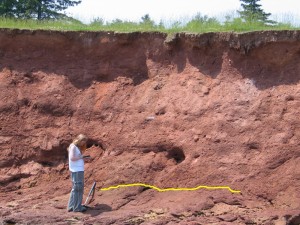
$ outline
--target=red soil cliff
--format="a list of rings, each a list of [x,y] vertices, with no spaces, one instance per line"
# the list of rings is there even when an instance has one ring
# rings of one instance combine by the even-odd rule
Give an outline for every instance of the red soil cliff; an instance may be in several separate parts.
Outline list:
[[[168,35],[161,33],[68,32],[7,30],[3,28],[0,32],[0,148],[0,223],[35,224],[218,224],[300,224],[300,150],[299,110],[300,102],[300,31],[270,31],[239,34],[233,33],[181,34]],[[88,152],[94,160],[86,164],[85,180],[85,197],[93,181],[97,181],[97,189],[91,210],[84,214],[66,213],[66,206],[71,185],[68,169],[66,148],[78,133],[83,133],[90,137]],[[130,187],[107,191],[100,191],[101,187],[132,183],[144,183],[163,188],[195,187],[199,185],[214,186],[229,186],[235,190],[240,190],[241,194],[232,193],[227,190],[213,190],[201,189],[194,191],[160,192],[142,187]]]

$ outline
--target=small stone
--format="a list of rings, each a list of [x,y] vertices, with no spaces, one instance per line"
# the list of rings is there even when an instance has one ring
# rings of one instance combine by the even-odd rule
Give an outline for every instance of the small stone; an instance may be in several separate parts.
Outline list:
[[[155,119],[155,117],[153,116],[148,116],[146,119],[146,121],[150,121]]]
[[[193,138],[194,142],[198,142],[199,140],[199,136],[197,135],[196,134]]]
[[[288,101],[293,101],[294,100],[294,96],[290,95],[289,95],[285,97],[285,100]]]
[[[226,215],[222,215],[218,216],[219,219],[226,222],[232,222],[236,220],[237,220],[237,216],[230,214],[224,214]]]
[[[165,212],[165,210],[161,208],[157,208],[157,209],[150,210],[153,212],[159,215],[162,214],[166,213]]]
[[[277,225],[286,225],[287,223],[286,219],[283,217],[281,218],[272,222],[275,222],[272,224]]]
[[[210,88],[209,88],[205,86],[203,86],[202,89],[202,93],[206,95],[208,95],[210,91]]]

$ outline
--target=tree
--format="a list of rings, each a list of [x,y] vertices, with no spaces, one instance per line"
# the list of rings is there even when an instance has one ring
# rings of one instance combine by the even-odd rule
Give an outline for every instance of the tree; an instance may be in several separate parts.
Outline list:
[[[274,23],[274,21],[270,20],[268,20],[268,17],[272,14],[270,13],[266,13],[261,9],[261,5],[257,3],[261,0],[239,0],[244,3],[241,4],[241,5],[243,9],[242,11],[238,11],[242,19],[248,22],[255,22],[270,23]]]
[[[155,22],[150,18],[149,14],[145,14],[145,15],[141,17],[142,22],[141,20],[140,24],[143,24],[148,26],[153,27],[155,26]]]
[[[95,18],[91,21],[90,25],[93,26],[103,26],[104,24],[104,19],[103,19],[99,17],[96,18]]]
[[[218,27],[220,27],[220,23],[219,22],[216,18],[212,17],[211,18],[206,15],[202,16],[201,13],[198,13],[192,18],[193,19],[186,24],[186,29],[195,30],[197,30],[201,32],[201,30],[204,30],[208,28],[210,29]]]
[[[39,20],[44,19],[56,19],[64,16],[65,15],[61,12],[66,9],[70,6],[78,5],[82,0],[0,0],[0,16],[9,17],[13,17],[26,19],[31,18],[35,18]]]
[[[191,23],[207,24],[216,24],[216,23],[218,24],[219,23],[217,19],[213,17],[209,17],[206,15],[202,16],[201,13],[197,13],[194,17],[190,22]]]
[[[0,16],[9,17],[13,17],[14,15],[14,9],[15,5],[14,1],[8,0],[0,0]]]

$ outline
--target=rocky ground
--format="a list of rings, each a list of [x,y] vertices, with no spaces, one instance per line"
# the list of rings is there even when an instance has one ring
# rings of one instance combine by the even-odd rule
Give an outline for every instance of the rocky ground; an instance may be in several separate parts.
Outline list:
[[[0,91],[0,224],[183,224],[249,224],[300,225],[300,150],[299,112],[300,100],[300,31],[270,31],[239,34],[233,33],[186,34],[138,33],[27,31],[1,29],[0,34]],[[71,186],[68,169],[66,148],[78,133],[84,133],[90,138],[87,153],[93,157],[86,165],[85,178],[85,199],[93,182],[97,181],[97,189],[89,210],[84,213],[67,213],[66,207]],[[143,187],[127,187],[106,191],[100,188],[132,183],[143,183],[163,188],[178,188],[204,186],[227,186],[242,193],[232,193],[226,189],[214,190],[177,191],[161,192]]]

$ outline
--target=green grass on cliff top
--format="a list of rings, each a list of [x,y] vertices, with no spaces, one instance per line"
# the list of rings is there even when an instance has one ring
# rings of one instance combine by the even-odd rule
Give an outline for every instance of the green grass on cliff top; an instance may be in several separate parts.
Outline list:
[[[138,23],[134,22],[117,20],[104,24],[102,19],[97,19],[89,24],[84,24],[78,20],[72,19],[39,21],[35,20],[24,20],[16,19],[0,18],[0,28],[20,29],[39,30],[37,29],[48,30],[71,31],[104,31],[127,32],[134,32],[138,31],[143,32],[148,32],[153,31],[169,33],[186,32],[194,33],[217,32],[241,32],[265,30],[298,30],[299,27],[294,26],[290,23],[278,23],[274,25],[267,25],[257,22],[244,22],[239,18],[228,19],[224,22],[219,22],[216,18],[199,17],[186,23],[184,23],[177,21],[167,26],[162,23],[157,25],[152,21],[140,22]]]

